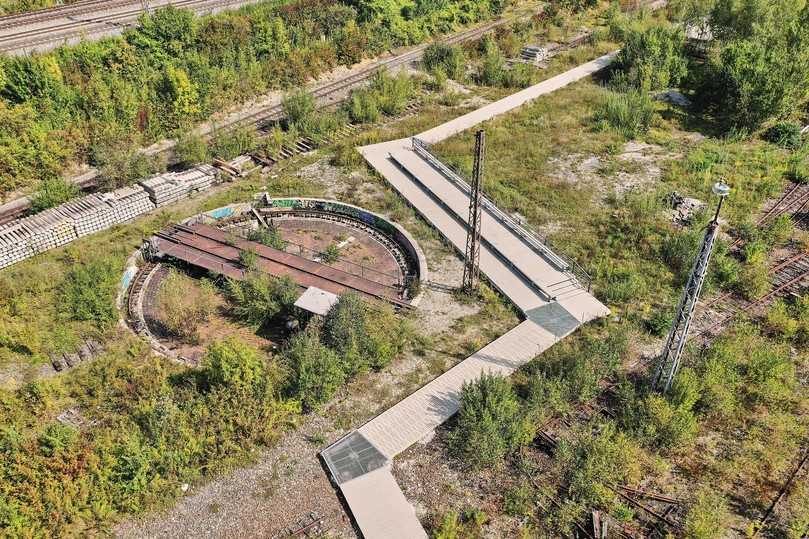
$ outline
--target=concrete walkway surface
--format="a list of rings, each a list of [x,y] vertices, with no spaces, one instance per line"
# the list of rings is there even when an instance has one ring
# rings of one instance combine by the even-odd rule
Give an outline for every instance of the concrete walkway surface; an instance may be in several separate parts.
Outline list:
[[[427,435],[458,411],[462,387],[487,372],[507,376],[588,321],[608,315],[610,311],[581,285],[560,257],[545,247],[533,245],[514,227],[508,215],[494,207],[483,212],[480,268],[490,282],[522,311],[525,321],[320,453],[335,477],[363,534],[366,539],[406,539],[427,537],[413,509],[399,489],[390,471],[390,460]],[[469,194],[428,152],[414,151],[412,138],[358,148],[369,164],[381,174],[390,185],[463,255],[465,249],[468,226]],[[531,100],[589,76],[607,66],[617,52],[590,62],[418,135],[418,139],[430,145],[515,108]]]

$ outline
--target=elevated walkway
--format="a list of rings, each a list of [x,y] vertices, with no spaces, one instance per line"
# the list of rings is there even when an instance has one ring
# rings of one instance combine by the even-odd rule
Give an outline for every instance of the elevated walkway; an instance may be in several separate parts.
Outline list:
[[[490,282],[522,311],[526,319],[519,325],[328,448],[321,453],[346,499],[365,539],[406,539],[427,537],[413,509],[398,487],[389,471],[392,458],[428,435],[437,427],[458,411],[462,386],[477,379],[484,373],[509,375],[586,322],[609,314],[608,308],[599,302],[575,276],[569,263],[553,250],[538,244],[489,201],[482,216],[482,241],[480,268]],[[469,194],[462,184],[426,153],[414,151],[411,138],[358,148],[367,161],[389,184],[460,252],[464,254],[468,225]],[[530,100],[588,76],[608,65],[613,55],[603,57],[418,135],[419,140],[434,143],[523,104]]]

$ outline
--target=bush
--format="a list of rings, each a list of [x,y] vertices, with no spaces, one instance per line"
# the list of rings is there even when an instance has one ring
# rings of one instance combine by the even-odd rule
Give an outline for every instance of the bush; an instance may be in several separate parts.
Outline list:
[[[98,142],[91,150],[91,161],[99,170],[101,187],[112,189],[132,184],[136,181],[165,170],[165,164],[158,156],[150,156],[141,151],[136,141],[126,138],[120,138],[116,140]]]
[[[376,100],[381,111],[389,115],[396,115],[401,113],[407,105],[414,93],[415,88],[412,79],[405,73],[400,73],[395,76],[391,76],[379,71],[375,76],[372,82],[371,87],[376,94]]]
[[[64,315],[75,320],[93,322],[96,326],[105,327],[117,321],[117,313],[115,305],[115,297],[119,280],[119,268],[111,259],[103,258],[75,264],[67,274],[62,285],[61,298],[61,310]]]
[[[793,153],[788,160],[788,166],[786,176],[792,181],[799,183],[809,183],[809,146],[806,147]]]
[[[224,340],[213,343],[208,347],[204,361],[206,379],[211,386],[225,386],[236,389],[244,389],[252,391],[259,389],[265,377],[266,366],[264,361],[259,355],[258,350],[234,338]]]
[[[347,103],[348,114],[351,121],[357,123],[372,123],[377,122],[380,116],[379,107],[376,94],[372,91],[368,89],[353,90]]]
[[[630,30],[615,63],[615,68],[624,74],[624,80],[639,89],[646,91],[664,89],[678,85],[687,73],[687,63],[684,51],[685,35],[681,28],[668,28],[656,26],[642,30]]]
[[[238,128],[224,133],[214,133],[212,146],[210,150],[211,154],[219,158],[227,161],[239,156],[247,154],[256,148],[257,144],[255,131],[247,128]]]
[[[283,100],[283,109],[286,119],[289,124],[304,125],[308,124],[316,114],[316,104],[314,96],[310,93],[304,90],[298,90],[285,96]]]
[[[199,135],[191,133],[184,136],[179,139],[174,149],[175,155],[180,166],[187,168],[210,160],[210,154],[207,144],[203,138]]]
[[[329,311],[324,319],[323,332],[324,342],[342,358],[344,371],[348,377],[371,368],[378,370],[386,366],[403,348],[405,341],[403,329],[389,306],[379,306],[373,311],[368,303],[353,293],[344,293]]]
[[[688,539],[713,539],[724,535],[728,521],[729,516],[727,504],[723,497],[713,489],[708,486],[697,491],[689,507],[685,518],[684,533]]]
[[[290,340],[283,354],[287,365],[293,373],[292,380],[292,389],[296,397],[300,399],[304,409],[309,411],[317,409],[331,399],[347,378],[343,368],[341,359],[336,352],[327,347],[322,343],[319,329],[316,325],[311,325],[306,330],[296,333]]]
[[[157,298],[160,311],[160,318],[167,330],[186,341],[193,343],[198,341],[198,327],[208,320],[216,305],[216,295],[213,285],[208,280],[197,281],[172,270],[168,277],[161,283]]]
[[[321,259],[324,264],[331,264],[339,260],[340,256],[340,250],[338,246],[331,242],[321,254]]]
[[[496,42],[491,36],[487,35],[482,42],[483,52],[483,58],[478,77],[478,83],[488,86],[501,86],[504,81],[504,69],[505,61]]]
[[[35,213],[57,206],[72,199],[78,195],[80,191],[79,187],[75,184],[69,181],[59,178],[48,179],[43,180],[38,191],[31,197],[31,209]]]
[[[275,226],[271,225],[268,227],[259,226],[258,228],[250,230],[247,235],[247,239],[280,250],[285,250],[286,243]]]
[[[462,48],[457,45],[450,45],[443,43],[437,42],[431,44],[426,48],[422,59],[422,63],[425,69],[430,73],[434,74],[439,70],[446,76],[457,81],[462,81],[465,77],[466,62],[465,55]]]
[[[765,243],[759,240],[747,242],[744,248],[744,255],[745,261],[739,277],[739,280],[737,285],[739,290],[745,298],[752,300],[762,296],[769,290],[771,286],[767,247]]]
[[[572,526],[592,507],[611,507],[616,495],[607,486],[633,483],[641,477],[640,463],[640,451],[624,433],[618,431],[613,423],[607,422],[596,426],[584,425],[575,431],[571,439],[561,439],[554,455],[554,468],[559,477],[563,478],[563,483],[560,491],[565,493],[563,507],[559,512],[557,527],[559,532],[572,535]]]
[[[295,302],[299,296],[299,287],[288,277],[275,278],[261,273],[250,272],[243,281],[228,279],[225,284],[225,289],[232,306],[232,311],[235,316],[254,327],[259,327],[281,314],[288,314],[292,312]]]
[[[504,457],[532,439],[534,434],[530,425],[522,415],[519,403],[509,381],[499,376],[484,374],[476,381],[464,384],[461,395],[457,424],[450,434],[449,441],[451,450],[464,462],[477,469],[500,464]]]
[[[603,100],[596,108],[593,118],[596,129],[604,131],[611,129],[621,134],[627,139],[633,139],[647,132],[652,122],[654,115],[654,105],[652,99],[645,92],[634,89],[628,89],[624,91],[608,91],[605,95]]]
[[[252,271],[257,269],[258,265],[259,257],[257,253],[253,250],[249,248],[246,248],[239,251],[238,259],[240,264],[246,269]]]
[[[798,148],[801,143],[801,126],[793,122],[778,122],[764,133],[764,139],[783,148],[793,150]]]

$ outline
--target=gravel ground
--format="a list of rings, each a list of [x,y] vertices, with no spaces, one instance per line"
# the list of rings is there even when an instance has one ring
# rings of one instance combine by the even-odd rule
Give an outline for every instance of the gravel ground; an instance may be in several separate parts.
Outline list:
[[[322,528],[326,537],[347,538],[358,537],[316,454],[323,445],[319,437],[330,431],[329,438],[336,438],[344,433],[334,431],[329,420],[315,416],[296,431],[288,433],[275,448],[263,452],[254,465],[236,470],[207,484],[189,489],[185,498],[167,512],[144,519],[127,521],[116,527],[116,536],[135,538],[221,537],[236,538],[285,536],[284,530],[313,512],[324,519]]]

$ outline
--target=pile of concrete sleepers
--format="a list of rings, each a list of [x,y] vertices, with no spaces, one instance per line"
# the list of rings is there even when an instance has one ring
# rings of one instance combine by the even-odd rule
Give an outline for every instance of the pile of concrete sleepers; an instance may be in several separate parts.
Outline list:
[[[204,164],[186,171],[165,173],[144,180],[138,183],[145,189],[153,203],[158,207],[173,203],[179,200],[186,198],[194,193],[210,188],[216,180],[216,169],[212,166]]]
[[[31,216],[16,220],[0,226],[0,268],[6,267],[40,253],[66,244],[78,238],[130,220],[159,206],[165,205],[211,187],[217,179],[216,169],[209,165],[201,165],[183,172],[162,174],[143,180],[140,184],[101,194],[92,194],[73,200]]]

